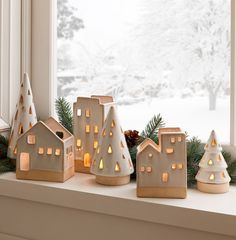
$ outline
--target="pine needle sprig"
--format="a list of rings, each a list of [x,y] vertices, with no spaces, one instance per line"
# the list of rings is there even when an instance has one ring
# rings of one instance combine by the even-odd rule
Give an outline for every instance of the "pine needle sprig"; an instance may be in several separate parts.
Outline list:
[[[8,139],[2,135],[0,135],[0,144],[5,145],[7,148],[8,146]]]
[[[0,174],[3,173],[13,171],[15,171],[15,166],[9,158],[4,159],[0,160]]]
[[[157,115],[154,115],[154,116],[148,123],[145,128],[146,129],[141,132],[141,136],[144,138],[148,138],[152,139],[155,143],[158,143],[158,134],[159,128],[161,128],[165,126],[165,125],[162,118],[160,114]]]
[[[72,109],[70,103],[63,97],[61,97],[57,99],[55,103],[56,105],[56,110],[58,117],[59,121],[66,129],[72,133],[73,133],[73,118]]]

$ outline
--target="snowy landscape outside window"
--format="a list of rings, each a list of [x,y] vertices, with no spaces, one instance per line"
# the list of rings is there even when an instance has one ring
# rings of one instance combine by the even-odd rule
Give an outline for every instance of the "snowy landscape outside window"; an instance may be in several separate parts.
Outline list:
[[[215,129],[223,143],[229,143],[230,123],[230,0],[91,0],[58,0],[58,14],[57,39],[58,49],[57,94],[66,98],[71,102],[76,101],[76,96],[88,96],[96,94],[113,96],[118,105],[119,116],[124,129],[131,129],[142,130],[153,115],[160,113],[167,126],[178,126],[187,132],[189,136],[197,136],[205,142],[211,130]]]

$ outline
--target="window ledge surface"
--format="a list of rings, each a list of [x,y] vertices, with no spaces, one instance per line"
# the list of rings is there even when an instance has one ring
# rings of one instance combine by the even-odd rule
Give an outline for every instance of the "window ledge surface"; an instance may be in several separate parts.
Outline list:
[[[236,196],[236,187],[231,185],[229,193],[224,194],[205,194],[193,189],[188,190],[188,194],[187,199],[166,199],[136,198],[136,183],[132,182],[127,185],[115,187],[102,186],[95,183],[94,176],[86,174],[75,173],[75,176],[64,183],[58,183],[31,181],[17,180],[14,173],[5,173],[0,176],[0,196],[4,196],[18,199],[22,199],[30,201],[87,211],[115,216],[144,221],[197,230],[227,235],[230,236],[236,236],[236,230],[235,226],[236,218],[236,206],[235,202]]]

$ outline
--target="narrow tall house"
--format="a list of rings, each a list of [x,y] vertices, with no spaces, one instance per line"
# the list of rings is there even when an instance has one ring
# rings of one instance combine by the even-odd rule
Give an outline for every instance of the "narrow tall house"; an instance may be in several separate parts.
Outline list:
[[[48,181],[63,182],[74,175],[74,139],[73,135],[54,119],[50,118],[45,122],[40,121],[37,123],[20,137],[17,142],[16,176],[19,179],[24,179],[39,180]]]
[[[151,197],[174,198],[186,198],[187,192],[187,167],[186,144],[186,138],[185,133],[178,128],[163,128],[159,130],[159,145],[158,145],[150,139],[146,139],[143,143],[139,145],[137,155],[137,197]]]
[[[89,97],[78,97],[73,106],[73,117],[74,115],[73,124],[73,131],[75,139],[75,171],[80,172],[86,173],[90,173],[90,168],[93,156],[98,146],[99,137],[101,133],[106,117],[110,107],[114,105],[113,98],[110,96],[93,96]]]

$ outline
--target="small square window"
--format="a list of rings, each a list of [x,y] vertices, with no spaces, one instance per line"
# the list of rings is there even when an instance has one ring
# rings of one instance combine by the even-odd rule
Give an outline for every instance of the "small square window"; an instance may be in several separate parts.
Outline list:
[[[167,154],[172,154],[174,151],[174,149],[172,148],[167,148],[166,151]]]
[[[77,139],[77,144],[76,142],[77,147],[81,147],[82,145],[81,139]]]
[[[140,167],[140,172],[145,172],[145,167],[143,166]]]
[[[152,171],[152,167],[148,166],[150,167],[146,167],[146,171],[149,173],[153,172]]]
[[[176,164],[172,164],[171,166],[172,170],[174,170],[178,167],[177,166]]]
[[[90,125],[86,125],[85,127],[85,131],[86,133],[90,133]]]
[[[35,144],[36,141],[35,136],[36,135],[28,135],[27,138],[27,143],[31,145]]]
[[[39,154],[41,155],[44,154],[44,148],[40,147],[39,146],[38,153]]]
[[[183,169],[183,164],[181,163],[179,164],[178,165],[178,169],[181,169],[179,170]]]
[[[168,173],[163,173],[162,176],[162,182],[167,183],[168,181],[168,177],[169,177]]]
[[[47,155],[52,155],[53,150],[51,149],[53,148],[47,148]]]
[[[60,156],[61,152],[61,151],[58,147],[55,151],[55,155],[58,156]]]
[[[30,158],[29,153],[22,152],[21,154],[20,152],[20,170],[23,171],[29,171],[30,167]]]
[[[96,124],[94,127],[94,133],[97,134],[98,132],[98,126]]]
[[[95,150],[98,146],[98,141],[94,141],[94,148]]]
[[[182,137],[179,136],[178,138],[178,142],[182,142]]]
[[[171,143],[175,143],[176,139],[175,141],[175,137],[171,137],[170,140]]]
[[[81,109],[77,109],[77,116],[81,116],[82,114],[82,113]]]

